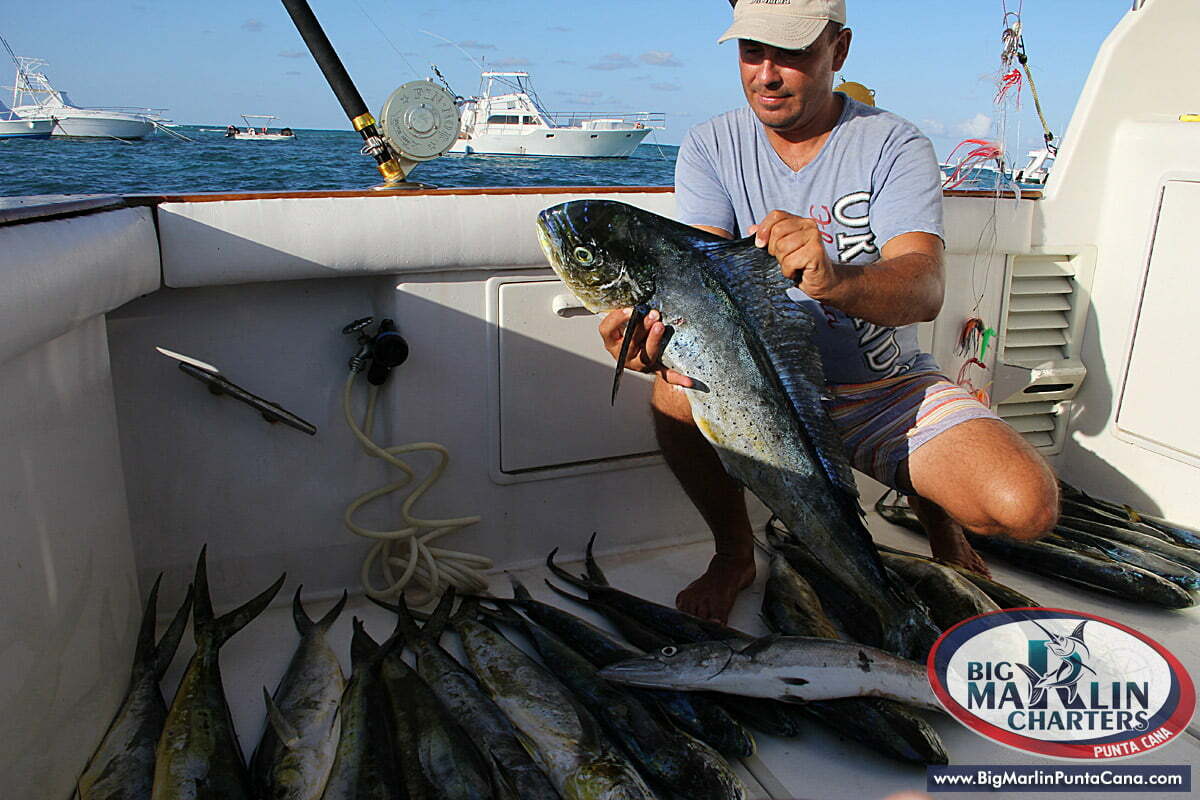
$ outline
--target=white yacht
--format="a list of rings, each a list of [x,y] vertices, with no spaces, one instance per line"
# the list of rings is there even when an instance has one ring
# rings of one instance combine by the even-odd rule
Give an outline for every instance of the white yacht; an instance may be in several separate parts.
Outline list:
[[[578,197],[604,197],[672,216],[676,202],[669,186],[103,196],[0,199],[0,576],[0,784],[11,798],[66,798],[117,708],[127,684],[143,604],[157,574],[164,574],[158,608],[165,624],[185,595],[202,545],[217,611],[229,610],[288,573],[274,605],[222,650],[220,667],[232,717],[248,755],[264,726],[263,690],[281,677],[298,641],[289,600],[301,583],[310,616],[318,617],[349,587],[351,602],[327,637],[348,671],[352,615],[378,640],[391,632],[395,618],[363,598],[363,562],[379,541],[410,526],[400,497],[358,510],[363,494],[407,479],[350,431],[349,419],[389,454],[405,443],[439,443],[451,460],[410,512],[428,522],[457,521],[436,547],[485,555],[492,591],[509,596],[508,571],[541,599],[566,605],[542,585],[549,550],[574,573],[589,536],[597,531],[597,556],[615,585],[665,604],[705,567],[713,549],[707,529],[656,450],[644,380],[629,374],[613,408],[608,401],[614,363],[599,343],[597,324],[547,266],[533,223],[539,210]],[[998,334],[969,375],[1064,479],[1087,492],[1200,528],[1200,431],[1193,402],[1200,388],[1200,351],[1187,345],[1200,294],[1195,275],[1195,226],[1200,214],[1200,125],[1180,118],[1195,111],[1200,59],[1186,57],[1200,37],[1193,0],[1139,0],[1103,42],[1045,191],[945,193],[947,291],[941,316],[918,330],[951,377],[967,362],[957,345],[965,320],[977,318]],[[758,753],[735,764],[752,797],[870,800],[927,787],[924,767],[893,761],[814,726],[796,740],[758,736]],[[1200,676],[1200,609],[1167,610],[1125,602],[988,560],[996,577],[1045,605],[1109,618],[1161,642],[1193,677]],[[368,404],[366,387],[346,366],[359,349],[357,319],[393,320],[409,355]],[[954,764],[1055,768],[1061,764],[989,741],[944,715],[928,714]],[[316,426],[315,437],[281,425],[192,378],[208,366]],[[1174,741],[1120,764],[1200,768],[1200,739],[1183,722]],[[767,571],[761,564],[757,580],[739,599],[730,622],[763,633],[758,605]],[[925,553],[928,543],[870,513],[866,521],[878,542]],[[169,701],[193,649],[189,636],[161,684]],[[867,509],[883,488],[860,479]],[[155,349],[185,354],[189,375]],[[377,560],[367,574],[374,588],[386,582]],[[1104,792],[1106,798],[1146,798],[1147,793]],[[411,459],[421,481],[431,463]],[[404,566],[386,561],[396,580]]]
[[[481,74],[480,93],[461,102],[461,134],[450,152],[471,155],[497,155],[622,158],[628,157],[651,131],[665,127],[665,114],[658,112],[615,113],[597,112],[547,112],[530,86],[528,72],[500,72],[486,71]]]
[[[55,88],[41,69],[48,63],[36,58],[18,57],[11,105],[14,113],[21,117],[53,120],[52,136],[72,138],[141,139],[153,133],[157,127],[153,117],[165,109],[137,109],[122,107],[84,107],[75,105],[64,91]]]
[[[287,127],[272,129],[270,123],[279,117],[272,115],[242,115],[246,127],[240,128],[234,125],[226,126],[225,137],[245,141],[293,141],[296,137],[292,129]]]

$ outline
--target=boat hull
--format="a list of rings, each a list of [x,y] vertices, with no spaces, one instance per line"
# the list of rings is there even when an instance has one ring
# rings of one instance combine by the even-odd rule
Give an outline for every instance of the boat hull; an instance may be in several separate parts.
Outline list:
[[[0,119],[0,139],[46,139],[50,138],[53,126],[53,121],[49,119],[41,120],[16,119],[10,120]]]
[[[28,116],[34,113],[39,117],[52,117],[55,122],[51,136],[55,138],[102,138],[141,139],[154,132],[154,124],[144,115],[68,107],[20,107],[12,109],[20,116]]]
[[[624,158],[629,156],[650,132],[652,128],[605,130],[535,128],[523,133],[482,133],[457,141],[449,152],[470,155],[488,155],[562,157]]]

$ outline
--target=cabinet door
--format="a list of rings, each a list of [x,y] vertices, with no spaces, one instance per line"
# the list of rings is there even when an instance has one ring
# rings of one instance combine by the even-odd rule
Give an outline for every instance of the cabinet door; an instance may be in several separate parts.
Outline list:
[[[561,280],[490,281],[497,323],[500,423],[500,471],[510,473],[644,455],[658,451],[649,410],[651,376],[625,372],[615,406],[609,403],[615,363],[602,345],[598,332],[599,317],[582,309]]]

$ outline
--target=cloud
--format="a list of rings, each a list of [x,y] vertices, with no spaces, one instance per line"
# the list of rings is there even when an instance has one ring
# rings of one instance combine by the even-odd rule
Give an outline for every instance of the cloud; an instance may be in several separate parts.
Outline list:
[[[671,52],[663,51],[655,51],[651,50],[644,53],[639,56],[639,60],[643,63],[656,66],[671,67],[682,67],[682,63],[676,60]]]
[[[599,91],[591,90],[573,92],[564,90],[559,90],[554,93],[559,96],[572,97],[579,97],[598,98],[603,94]]]
[[[678,84],[674,83],[650,83],[650,88],[659,91],[679,91],[682,87]]]
[[[256,19],[248,19],[240,26],[242,30],[254,33],[260,32],[265,29],[265,25],[260,21]]]
[[[304,74],[300,71],[294,70],[289,70],[284,73],[285,75],[290,76],[300,76]]]
[[[931,119],[927,119],[920,122],[919,127],[927,136],[943,136],[947,134],[947,127],[945,123],[939,120]]]
[[[569,32],[573,29],[563,26],[553,26],[547,28],[548,31],[557,32]]]
[[[491,67],[507,68],[530,66],[531,62],[525,58],[516,57],[501,59],[489,62]]]
[[[299,59],[309,57],[309,52],[296,50],[294,51],[283,51],[278,53],[279,57],[291,59]]]
[[[566,59],[559,59],[554,62],[555,64],[568,65],[574,65],[576,62]]]
[[[970,118],[957,123],[954,128],[957,132],[969,138],[980,138],[988,134],[992,127],[992,118],[982,113],[978,113]]]
[[[629,57],[622,54],[608,54],[595,64],[589,65],[588,69],[608,71],[631,68],[636,66]]]
[[[466,40],[458,42],[459,46],[465,49],[488,50],[493,50],[497,49],[495,45],[488,43],[479,42],[472,40]]]

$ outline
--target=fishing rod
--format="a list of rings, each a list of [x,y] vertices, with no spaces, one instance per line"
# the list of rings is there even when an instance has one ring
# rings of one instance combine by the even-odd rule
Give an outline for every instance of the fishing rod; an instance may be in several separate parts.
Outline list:
[[[385,104],[378,125],[306,0],[281,0],[284,6],[355,130],[362,136],[364,153],[374,158],[387,187],[401,186],[411,169],[418,163],[442,155],[453,144],[458,134],[459,114],[452,95],[429,81],[412,81],[396,89]]]

